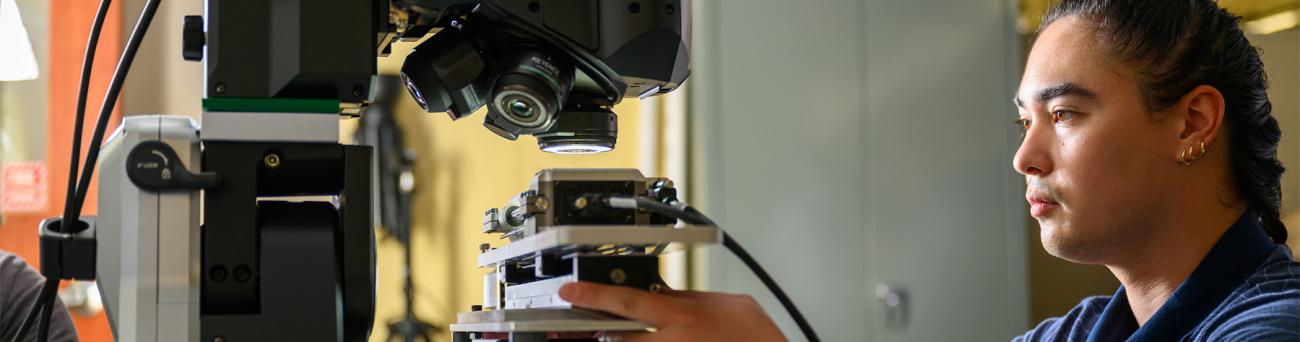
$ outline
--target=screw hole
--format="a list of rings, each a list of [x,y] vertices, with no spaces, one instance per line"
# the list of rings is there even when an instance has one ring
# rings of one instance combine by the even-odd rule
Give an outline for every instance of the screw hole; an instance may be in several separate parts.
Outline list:
[[[225,280],[228,275],[228,270],[223,265],[218,265],[213,267],[210,271],[209,276],[213,281],[217,282],[221,282]]]
[[[540,9],[540,5],[538,2],[534,1],[529,3],[528,8],[530,12],[538,12]]]
[[[234,272],[234,277],[236,281],[243,282],[247,281],[251,279],[252,273],[251,268],[246,265],[239,265]]]
[[[640,11],[640,7],[639,3],[635,3],[630,4],[628,10],[632,13],[637,13]]]

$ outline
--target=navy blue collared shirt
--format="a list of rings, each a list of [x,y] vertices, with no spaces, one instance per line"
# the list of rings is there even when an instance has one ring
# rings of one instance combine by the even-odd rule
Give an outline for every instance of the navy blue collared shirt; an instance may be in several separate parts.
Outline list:
[[[1014,341],[1282,341],[1293,342],[1300,341],[1300,263],[1293,261],[1291,251],[1284,245],[1274,243],[1263,230],[1254,211],[1247,211],[1219,240],[1200,264],[1146,323],[1139,327],[1128,303],[1125,289],[1121,286],[1113,296],[1088,297],[1064,316],[1047,319]]]

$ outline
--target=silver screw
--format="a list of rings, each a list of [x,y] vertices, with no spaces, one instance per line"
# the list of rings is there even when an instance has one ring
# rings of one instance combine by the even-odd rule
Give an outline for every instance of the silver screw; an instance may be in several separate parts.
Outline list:
[[[224,83],[217,83],[215,87],[215,91],[219,94],[224,94],[226,91],[226,87]]]
[[[541,211],[545,211],[549,209],[549,201],[544,197],[539,197],[536,201],[536,207]]]
[[[215,338],[214,336],[213,342],[226,342],[226,339],[222,336],[216,336]]]
[[[610,280],[617,284],[623,284],[627,280],[627,276],[624,270],[620,268],[616,268],[611,271],[610,276]]]
[[[580,210],[585,209],[585,207],[589,204],[587,199],[584,197],[578,197],[574,202],[574,207]]]
[[[271,169],[275,169],[279,167],[281,163],[281,159],[279,155],[274,153],[269,153],[264,158],[264,165]]]

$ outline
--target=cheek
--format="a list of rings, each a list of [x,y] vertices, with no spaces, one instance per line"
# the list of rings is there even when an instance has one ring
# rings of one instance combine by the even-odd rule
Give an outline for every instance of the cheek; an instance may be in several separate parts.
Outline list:
[[[1150,161],[1148,148],[1136,139],[1141,136],[1139,132],[1130,132],[1112,127],[1098,127],[1093,130],[1082,130],[1060,141],[1060,165],[1061,177],[1059,181],[1065,196],[1081,207],[1124,205],[1148,178]]]

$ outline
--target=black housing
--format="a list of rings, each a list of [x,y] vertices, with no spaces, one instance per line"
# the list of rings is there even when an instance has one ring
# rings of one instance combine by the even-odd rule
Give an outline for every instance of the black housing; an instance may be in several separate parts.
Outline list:
[[[428,112],[447,112],[456,120],[485,105],[490,106],[485,126],[509,140],[522,135],[572,136],[583,135],[586,139],[548,139],[538,145],[554,145],[594,140],[612,148],[616,130],[602,121],[589,121],[590,113],[565,125],[554,123],[574,111],[589,112],[593,107],[607,110],[626,97],[643,97],[666,93],[680,86],[689,74],[688,42],[685,29],[689,22],[688,3],[673,1],[556,0],[546,1],[512,0],[479,1],[397,0],[395,6],[421,14],[420,21],[410,32],[440,31],[415,48],[403,64],[402,77],[419,104]],[[529,103],[545,108],[540,124],[523,124],[511,118],[504,100],[497,96],[505,86],[523,87],[536,92],[538,100]],[[585,122],[601,123],[596,127],[573,126]],[[536,68],[538,59],[555,68]]]
[[[206,36],[206,56],[205,98],[337,99],[345,103],[363,103],[368,100],[371,79],[376,73],[379,47],[392,29],[389,25],[389,0],[362,1],[350,0],[218,0],[207,1]],[[199,34],[188,40],[191,44],[203,35]]]

